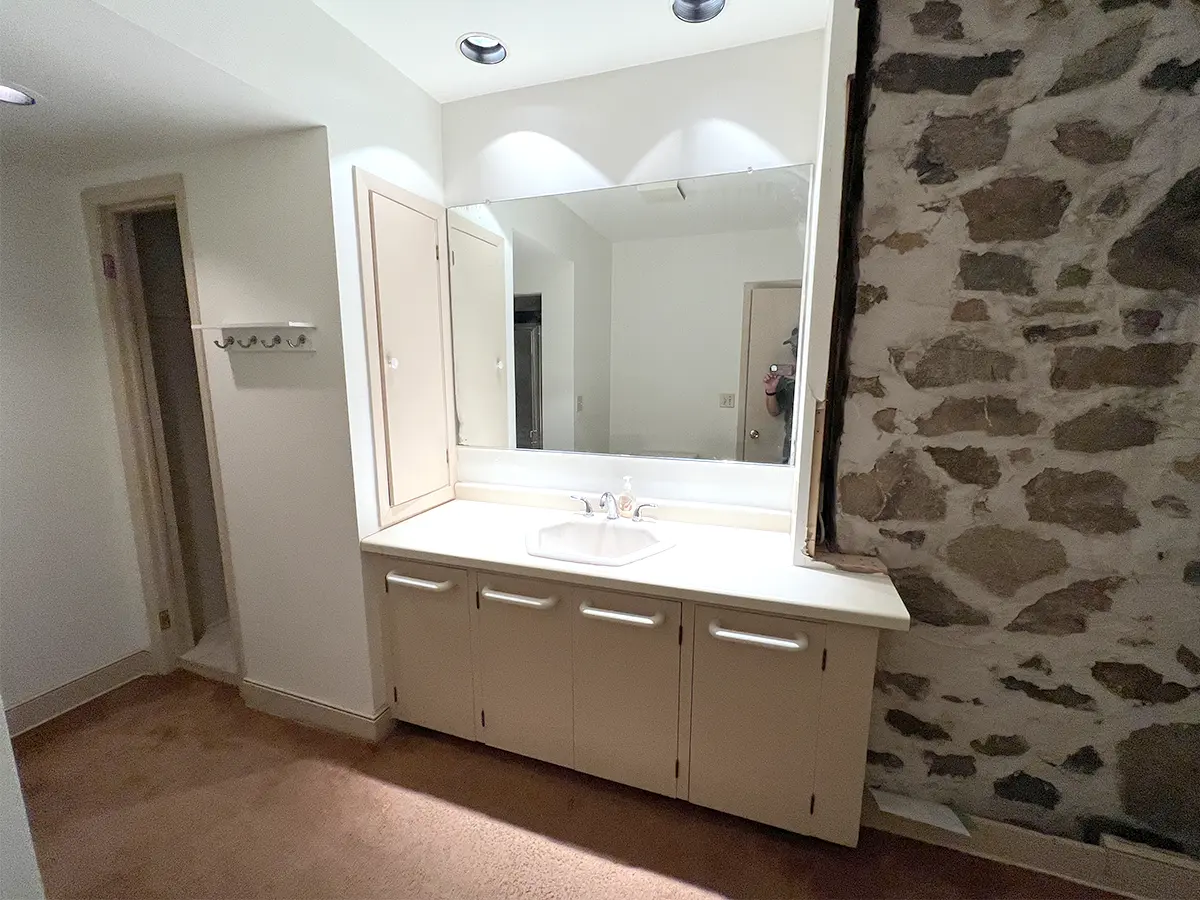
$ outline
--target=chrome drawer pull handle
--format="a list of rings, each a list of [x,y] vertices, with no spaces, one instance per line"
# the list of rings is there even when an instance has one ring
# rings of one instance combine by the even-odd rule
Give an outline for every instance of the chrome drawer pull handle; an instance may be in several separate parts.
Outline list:
[[[585,601],[579,607],[580,613],[586,617],[644,628],[654,628],[661,624],[665,618],[662,612],[658,612],[650,616],[599,608],[591,606]]]
[[[557,597],[536,598],[493,590],[486,587],[479,592],[482,599],[519,606],[536,609],[549,609],[556,605]]]
[[[455,586],[453,581],[443,581],[439,582],[411,577],[393,571],[386,574],[385,585],[385,592],[389,586],[406,587],[428,592],[443,593],[450,590]]]
[[[709,623],[708,631],[715,639],[731,642],[790,652],[804,651],[808,646],[808,640],[806,634],[798,633],[794,639],[781,638],[739,631],[723,628],[716,619]]]

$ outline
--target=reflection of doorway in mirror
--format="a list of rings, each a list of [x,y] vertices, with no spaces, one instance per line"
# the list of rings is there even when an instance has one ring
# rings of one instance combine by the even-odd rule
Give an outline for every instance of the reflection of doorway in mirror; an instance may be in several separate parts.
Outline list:
[[[514,300],[514,351],[513,355],[516,422],[516,444],[519,449],[543,449],[542,365],[541,360],[542,328],[542,295],[515,295]]]
[[[801,303],[801,288],[797,285],[747,286],[743,320],[742,361],[738,446],[738,459],[752,463],[791,463],[790,429],[795,386],[796,359],[789,342],[798,323]],[[771,415],[768,406],[764,379],[772,373],[772,365],[780,377],[775,387],[778,415]]]

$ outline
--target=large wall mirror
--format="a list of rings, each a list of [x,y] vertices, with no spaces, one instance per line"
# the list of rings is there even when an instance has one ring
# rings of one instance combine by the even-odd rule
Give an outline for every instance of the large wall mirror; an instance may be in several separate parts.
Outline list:
[[[787,464],[792,460],[791,424],[812,166],[799,166],[459,207],[450,211],[451,301],[459,445],[473,447],[531,449]]]

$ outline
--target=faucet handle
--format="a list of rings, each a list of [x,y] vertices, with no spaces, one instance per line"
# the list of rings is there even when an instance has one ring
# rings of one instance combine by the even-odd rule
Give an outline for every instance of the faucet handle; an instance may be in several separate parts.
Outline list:
[[[589,499],[580,495],[571,495],[571,499],[584,503],[584,516],[593,516],[593,511],[591,503]]]
[[[645,521],[641,514],[641,510],[648,508],[658,508],[658,504],[648,502],[639,504],[636,506],[632,520],[634,522],[638,522]]]

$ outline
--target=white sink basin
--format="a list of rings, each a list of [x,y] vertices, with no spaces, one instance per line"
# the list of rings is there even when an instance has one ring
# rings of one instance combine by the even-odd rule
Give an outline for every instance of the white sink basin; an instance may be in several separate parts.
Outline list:
[[[669,549],[673,544],[661,539],[648,524],[586,517],[581,516],[528,532],[526,539],[526,549],[530,555],[570,562],[609,566],[623,566]]]

